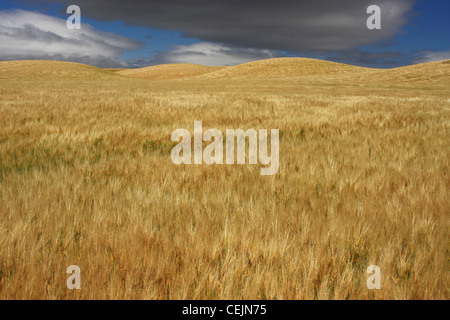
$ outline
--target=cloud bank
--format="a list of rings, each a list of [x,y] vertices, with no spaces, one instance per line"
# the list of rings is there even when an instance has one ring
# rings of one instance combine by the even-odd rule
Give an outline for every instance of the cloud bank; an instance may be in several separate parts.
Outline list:
[[[413,62],[416,63],[422,63],[438,61],[445,60],[450,60],[450,51],[440,51],[434,52],[430,50],[428,50],[424,51],[418,52],[419,57]]]
[[[266,59],[278,57],[279,53],[273,50],[255,49],[242,48],[226,46],[225,45],[206,42],[202,42],[189,45],[182,45],[176,46],[149,59],[140,59],[130,62],[130,65],[137,67],[147,65],[154,65],[174,63],[194,63],[209,66],[228,66],[240,64],[256,60]]]
[[[22,60],[33,59],[54,60],[73,61],[103,67],[110,67],[125,66],[125,62],[119,58],[124,51],[138,49],[142,46],[140,42],[116,34],[99,31],[86,24],[82,24],[82,30],[68,30],[65,20],[39,13],[20,10],[0,11],[0,60]]]

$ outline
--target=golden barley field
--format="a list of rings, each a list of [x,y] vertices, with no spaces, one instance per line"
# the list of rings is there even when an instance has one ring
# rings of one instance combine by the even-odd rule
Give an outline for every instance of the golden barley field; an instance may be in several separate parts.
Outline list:
[[[0,63],[0,299],[449,299],[450,269],[449,217],[450,209],[450,63],[443,61],[387,70],[363,68],[310,59],[282,58],[252,62],[240,66],[211,68],[195,65],[167,65],[136,70],[102,69],[74,63],[50,61],[13,61]],[[260,176],[260,165],[173,165],[171,133],[180,127],[193,132],[194,120],[203,121],[203,129],[280,129],[280,170],[275,176]],[[81,290],[68,290],[66,268],[72,264],[81,268]],[[381,290],[368,290],[366,268],[376,264],[381,270]]]

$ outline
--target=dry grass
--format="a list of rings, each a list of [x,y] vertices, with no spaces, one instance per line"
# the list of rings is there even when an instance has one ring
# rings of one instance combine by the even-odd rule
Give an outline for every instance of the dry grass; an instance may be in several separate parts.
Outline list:
[[[123,71],[101,69],[75,64],[51,62],[0,62],[0,299],[242,299],[449,299],[449,252],[450,64],[434,63],[391,70],[376,70],[294,59],[278,61],[283,72],[276,71],[277,60],[260,62],[245,66],[227,68],[191,78],[167,80],[136,79],[120,75]],[[177,128],[193,129],[194,120],[202,120],[204,128],[280,129],[280,172],[274,176],[259,176],[259,166],[244,165],[200,166],[175,166],[170,160],[171,134]],[[73,263],[81,268],[82,290],[72,292],[66,288],[66,268]],[[366,286],[366,269],[371,263],[381,267],[382,290],[369,291]]]

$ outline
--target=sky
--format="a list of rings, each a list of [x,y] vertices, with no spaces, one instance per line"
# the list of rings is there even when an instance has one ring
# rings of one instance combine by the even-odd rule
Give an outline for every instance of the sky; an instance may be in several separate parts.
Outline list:
[[[280,57],[306,57],[376,68],[390,68],[425,62],[450,59],[450,0],[304,0],[151,0],[142,1],[134,0],[70,0],[66,1],[42,0],[1,0],[0,5],[0,60],[26,60],[31,59],[73,61],[106,68],[136,68],[168,63],[195,63],[212,66],[235,65],[256,60]],[[81,29],[70,30],[65,22],[72,14],[66,12],[68,5],[78,5],[81,10]],[[381,29],[369,30],[366,23],[371,15],[366,12],[369,5],[378,5],[381,10]]]

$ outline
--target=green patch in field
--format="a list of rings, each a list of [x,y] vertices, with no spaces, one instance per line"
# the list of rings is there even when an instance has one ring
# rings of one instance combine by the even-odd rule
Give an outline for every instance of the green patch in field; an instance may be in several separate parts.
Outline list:
[[[4,180],[6,176],[12,173],[22,174],[30,172],[34,170],[41,170],[45,171],[58,166],[74,166],[75,152],[68,145],[67,147],[61,146],[45,146],[41,145],[39,146],[28,146],[12,151],[5,153],[0,157],[0,182]]]
[[[145,154],[159,153],[161,155],[168,155],[172,152],[171,151],[176,144],[160,141],[147,140],[142,146],[142,152]]]

